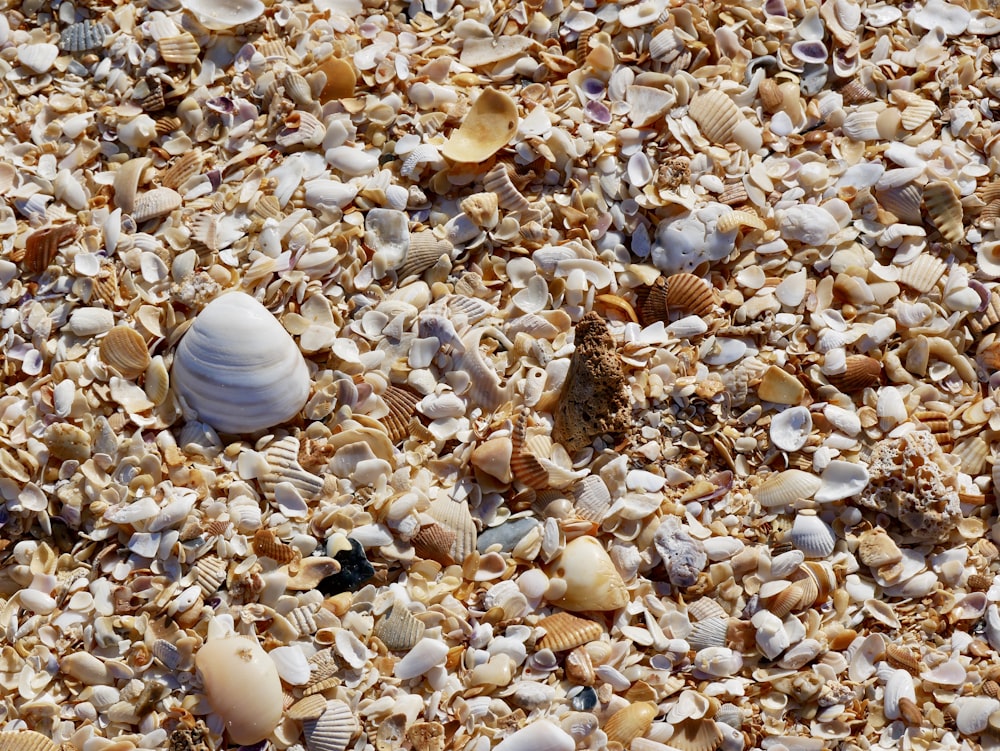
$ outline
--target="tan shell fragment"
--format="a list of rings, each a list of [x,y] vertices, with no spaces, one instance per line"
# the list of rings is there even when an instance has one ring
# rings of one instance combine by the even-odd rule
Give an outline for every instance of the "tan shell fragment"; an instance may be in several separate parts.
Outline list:
[[[681,751],[714,751],[721,746],[724,739],[723,733],[713,719],[703,719],[686,720],[676,725],[674,735],[670,738],[669,745]]]
[[[460,203],[460,208],[476,226],[487,228],[495,226],[498,219],[499,198],[494,192],[481,192],[466,197]]]
[[[160,182],[165,188],[178,189],[189,179],[200,172],[203,164],[203,157],[201,151],[197,149],[192,149],[184,153],[173,162],[161,175]]]
[[[724,233],[743,228],[747,228],[760,230],[764,230],[768,227],[761,218],[755,213],[751,211],[733,211],[720,216],[717,221],[717,231]],[[747,195],[744,189],[743,196]]]
[[[282,482],[291,483],[307,501],[313,498],[323,489],[323,479],[307,471],[297,462],[301,443],[293,436],[289,436],[272,443],[264,452],[269,468],[260,481],[266,497],[270,500],[274,497],[275,487]]]
[[[18,732],[0,732],[0,751],[58,751],[59,746],[46,736],[34,731],[27,730]]]
[[[482,163],[504,147],[517,130],[519,120],[517,106],[513,99],[506,94],[491,87],[484,90],[477,99],[459,128],[453,132],[440,151],[447,158],[457,162],[474,163]]]
[[[330,557],[323,556],[321,557],[309,557],[301,562],[296,573],[288,578],[286,585],[287,589],[297,591],[308,591],[316,588],[322,580],[340,572],[341,566],[337,560]]]
[[[628,705],[617,711],[608,719],[603,728],[608,738],[608,743],[618,743],[627,748],[633,740],[646,734],[659,711],[657,705],[651,702],[639,702]]]
[[[542,619],[535,625],[547,632],[538,642],[536,646],[540,649],[550,649],[554,651],[566,651],[599,639],[603,633],[603,628],[594,621],[578,617],[566,612],[560,612]]]
[[[846,369],[843,373],[827,376],[830,383],[843,392],[852,393],[860,391],[868,387],[876,385],[879,381],[883,365],[876,359],[865,355],[851,355],[846,358]]]
[[[139,195],[135,200],[132,217],[135,221],[140,223],[155,218],[166,216],[181,206],[182,198],[178,192],[170,188],[157,188]]]
[[[192,64],[197,61],[201,50],[195,37],[187,32],[183,32],[179,35],[160,39],[158,45],[162,59],[168,63],[184,65]]]
[[[444,726],[438,722],[416,722],[407,729],[406,736],[413,746],[414,751],[444,751],[446,739]]]
[[[638,312],[640,321],[645,327],[658,322],[668,323],[669,319],[667,305],[667,279],[661,276],[650,286],[640,289],[638,297]]]
[[[804,386],[793,375],[778,367],[772,365],[765,371],[758,389],[758,395],[761,400],[779,404],[794,405],[801,404],[805,398],[807,392]]]
[[[1000,322],[1000,290],[994,288],[990,293],[986,308],[980,312],[970,315],[967,319],[970,331],[977,336]]]
[[[721,145],[728,143],[737,124],[742,120],[742,116],[737,106],[730,97],[723,93],[713,89],[699,91],[691,101],[688,112],[698,125],[702,133],[709,141]]]
[[[937,113],[938,109],[934,103],[928,100],[921,99],[911,103],[902,110],[900,122],[903,128],[909,131],[915,131]]]
[[[682,273],[672,275],[667,280],[666,291],[664,297],[668,312],[680,311],[687,315],[702,317],[709,315],[717,305],[714,290],[708,281],[692,274]]]
[[[858,549],[858,556],[862,563],[872,568],[876,569],[897,563],[902,560],[902,554],[895,542],[884,529],[877,527],[863,533],[860,538]]]
[[[85,461],[90,457],[92,444],[90,435],[82,429],[69,423],[55,423],[47,427],[43,435],[43,443],[47,446],[52,457],[62,460],[75,460],[81,462]]]
[[[47,227],[37,230],[28,235],[25,242],[24,266],[29,272],[40,273],[46,270],[56,256],[61,245],[75,236],[77,225],[72,223]]]
[[[419,276],[436,264],[442,256],[451,257],[454,250],[452,243],[447,240],[436,237],[432,231],[426,230],[412,233],[411,232],[409,246],[404,261],[397,270],[397,278],[401,282],[411,277]]]
[[[254,553],[260,557],[267,557],[281,564],[291,563],[301,557],[300,551],[296,548],[280,541],[271,529],[258,529],[254,536],[252,545]]]
[[[385,615],[379,620],[374,629],[374,635],[390,650],[404,652],[410,650],[423,636],[426,626],[402,603],[397,601]]]
[[[130,380],[136,378],[144,372],[150,363],[150,357],[145,340],[136,330],[128,326],[114,326],[101,341],[99,352],[100,357],[103,362],[116,370],[122,377]]]
[[[312,694],[301,699],[290,706],[286,711],[286,716],[290,719],[298,721],[305,721],[317,719],[325,710],[327,700],[320,694]]]
[[[350,97],[354,95],[357,77],[353,67],[349,61],[336,57],[331,57],[317,66],[315,74],[320,74],[322,83],[318,96],[319,101],[324,104],[332,100]]]
[[[922,293],[927,293],[936,287],[946,270],[946,263],[939,258],[925,253],[920,255],[912,262],[901,268],[899,278],[900,283]]]
[[[948,242],[959,243],[964,240],[963,213],[963,208],[957,192],[949,181],[939,180],[930,182],[924,187],[924,203],[931,222],[934,226]]]

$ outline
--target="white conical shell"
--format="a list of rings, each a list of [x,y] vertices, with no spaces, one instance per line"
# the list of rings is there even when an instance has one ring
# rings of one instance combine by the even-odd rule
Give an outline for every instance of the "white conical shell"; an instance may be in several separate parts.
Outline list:
[[[172,373],[172,381],[178,395],[199,418],[220,432],[249,433],[269,428],[289,420],[305,405],[310,389],[308,369],[297,345],[269,311],[249,295],[232,292],[215,299],[202,310],[177,347]]]
[[[792,544],[810,558],[825,558],[831,554],[836,542],[836,535],[833,529],[825,522],[817,516],[814,510],[804,510],[795,517],[790,536]]]

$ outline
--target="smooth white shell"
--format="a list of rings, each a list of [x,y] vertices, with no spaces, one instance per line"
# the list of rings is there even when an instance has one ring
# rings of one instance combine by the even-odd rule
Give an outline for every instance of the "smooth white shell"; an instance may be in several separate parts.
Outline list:
[[[290,419],[305,405],[310,389],[308,370],[299,348],[270,312],[248,294],[232,292],[215,299],[204,308],[178,344],[172,371],[172,380],[178,395],[200,418],[221,433],[250,433],[272,427]]]
[[[797,451],[804,446],[811,432],[813,423],[808,407],[799,406],[788,409],[773,417],[770,429],[771,442],[778,448],[785,451]]]
[[[207,28],[213,30],[220,31],[251,22],[260,16],[265,8],[264,4],[258,0],[182,0],[183,7],[193,13],[201,24]]]
[[[496,751],[573,751],[576,745],[574,739],[553,723],[544,719],[540,719],[515,732],[496,746]]]

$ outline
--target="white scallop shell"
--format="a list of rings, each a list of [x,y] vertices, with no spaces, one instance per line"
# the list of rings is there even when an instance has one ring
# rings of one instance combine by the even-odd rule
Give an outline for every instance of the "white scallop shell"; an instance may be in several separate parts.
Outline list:
[[[358,728],[356,720],[350,706],[340,700],[329,700],[323,713],[318,719],[305,722],[303,728],[307,751],[344,751]]]
[[[783,411],[772,418],[770,433],[771,442],[776,447],[784,451],[797,451],[804,446],[812,430],[812,419],[808,407],[798,406]]]
[[[306,403],[310,387],[308,370],[299,348],[270,312],[247,294],[232,292],[215,299],[202,310],[177,347],[172,373],[172,381],[178,395],[199,418],[220,432],[249,433],[268,428],[290,420]]]
[[[799,500],[811,498],[821,488],[821,479],[810,473],[795,468],[778,473],[771,474],[755,489],[754,493],[759,503],[765,507],[772,507],[790,504]]]
[[[713,616],[699,621],[693,625],[686,639],[694,650],[701,650],[712,647],[725,647],[728,630],[728,619],[724,617]]]
[[[792,545],[810,558],[824,558],[832,554],[836,541],[836,535],[832,527],[817,516],[815,510],[803,510],[795,518],[790,535]]]

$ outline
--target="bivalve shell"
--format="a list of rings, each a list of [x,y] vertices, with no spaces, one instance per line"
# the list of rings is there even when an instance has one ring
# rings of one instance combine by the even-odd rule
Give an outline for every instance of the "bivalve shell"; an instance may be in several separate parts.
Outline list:
[[[706,280],[689,273],[672,274],[667,280],[664,300],[668,312],[680,311],[686,314],[701,317],[707,316],[715,309],[716,301],[714,291],[711,285]]]
[[[422,637],[426,628],[403,603],[397,601],[375,626],[374,633],[388,649],[395,651],[407,651],[413,648]]]
[[[798,501],[811,498],[820,488],[822,484],[820,478],[813,474],[802,470],[793,469],[769,475],[755,490],[754,494],[761,505],[767,508],[792,504]]]
[[[598,639],[602,636],[604,630],[597,622],[575,616],[569,613],[561,612],[543,618],[537,623],[537,627],[544,629],[546,633],[537,643],[539,649],[550,649],[554,651],[566,651]]]
[[[329,700],[324,711],[317,719],[304,722],[303,731],[308,751],[345,751],[351,739],[358,732],[358,725],[350,706],[340,700]]]
[[[743,119],[739,109],[730,97],[720,91],[713,89],[698,92],[692,100],[688,112],[698,125],[702,133],[708,140],[721,145],[728,143],[737,124]]]
[[[111,34],[111,29],[106,23],[89,20],[85,20],[69,26],[60,33],[60,45],[63,50],[69,52],[83,52],[103,47],[106,39]]]
[[[143,222],[152,219],[166,216],[181,206],[182,200],[181,195],[171,188],[157,188],[139,195],[135,200],[132,217],[137,222]]]
[[[882,365],[877,359],[864,355],[851,355],[846,358],[846,369],[841,373],[827,376],[830,383],[841,391],[847,393],[854,393],[877,384],[881,375]]]
[[[100,358],[103,362],[116,370],[126,379],[135,379],[144,372],[150,363],[150,357],[146,343],[142,336],[134,329],[128,326],[114,326],[105,336],[102,340],[99,349]]]
[[[495,751],[574,751],[576,744],[574,738],[549,720],[539,719],[514,732],[495,747]]]
[[[771,442],[776,447],[784,451],[797,451],[803,447],[808,439],[812,430],[813,422],[809,408],[798,406],[783,411],[772,418],[770,433]]]
[[[592,536],[580,536],[568,542],[562,552],[550,565],[550,574],[566,581],[566,591],[552,603],[573,612],[616,610],[628,603],[629,597],[624,582],[601,543]]]
[[[836,541],[836,534],[830,526],[816,515],[815,510],[808,509],[800,511],[794,521],[790,535],[791,544],[810,558],[824,558],[832,554]]]
[[[925,253],[918,256],[913,262],[901,268],[899,275],[899,283],[907,286],[921,293],[927,293],[934,289],[946,271],[946,264],[939,258]]]
[[[199,22],[208,29],[215,31],[221,31],[252,22],[262,15],[266,6],[259,0],[196,0],[181,0],[181,5],[196,16]]]
[[[18,732],[7,731],[0,733],[0,751],[57,751],[60,747],[48,737],[40,733],[28,729]]]
[[[604,730],[610,743],[619,743],[624,747],[628,747],[635,738],[646,734],[651,726],[653,720],[659,712],[657,705],[651,702],[637,702],[624,707],[613,714],[604,725]]]
[[[441,149],[441,153],[447,158],[457,162],[482,163],[506,145],[517,129],[519,120],[516,104],[508,95],[493,88],[487,88],[480,95],[472,106],[466,118]]]
[[[215,299],[204,308],[184,335],[176,350],[172,373],[172,381],[179,397],[204,421],[220,432],[251,433],[291,420],[306,403],[310,388],[308,371],[304,358],[293,340],[266,308],[245,293],[231,292]]]
[[[681,751],[714,751],[720,747],[725,737],[714,719],[685,720],[674,726],[674,735],[670,738],[669,745]]]
[[[300,441],[295,436],[288,436],[270,444],[263,452],[268,468],[260,478],[260,482],[266,496],[269,500],[274,498],[276,486],[280,483],[290,483],[308,501],[317,496],[323,487],[323,479],[305,470],[299,463]]]
[[[201,51],[200,47],[194,36],[187,32],[183,32],[178,35],[161,39],[157,42],[161,58],[168,63],[183,65],[190,65],[197,61]]]
[[[949,181],[939,180],[930,182],[924,187],[924,202],[929,218],[934,226],[948,242],[959,243],[964,240],[963,209],[956,188]]]

